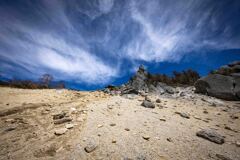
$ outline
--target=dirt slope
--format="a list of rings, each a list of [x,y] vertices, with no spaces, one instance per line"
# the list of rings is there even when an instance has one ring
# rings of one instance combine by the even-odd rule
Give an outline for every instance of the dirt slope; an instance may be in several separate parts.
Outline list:
[[[82,159],[148,159],[164,160],[169,159],[178,160],[189,159],[220,159],[227,158],[235,160],[240,159],[240,146],[239,148],[240,134],[240,106],[239,102],[231,102],[221,101],[203,96],[194,95],[190,98],[182,97],[157,97],[153,95],[148,97],[155,103],[156,108],[152,109],[140,106],[145,97],[137,96],[128,96],[127,98],[119,96],[110,96],[100,92],[80,92],[64,90],[26,90],[6,88],[0,88],[0,117],[1,119],[0,124],[1,128],[0,133],[0,159]],[[214,130],[225,137],[225,143],[221,145],[196,136],[196,132],[205,128]],[[186,113],[191,118],[187,119],[179,115],[179,113]],[[160,103],[155,102],[156,98],[160,98]],[[61,122],[61,119],[66,119],[71,121]],[[63,115],[63,118],[58,119],[58,115]],[[53,124],[57,122],[62,124]]]

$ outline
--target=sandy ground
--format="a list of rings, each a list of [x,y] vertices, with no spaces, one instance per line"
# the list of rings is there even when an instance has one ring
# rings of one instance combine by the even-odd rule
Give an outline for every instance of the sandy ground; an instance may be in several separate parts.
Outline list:
[[[144,97],[138,96],[130,96],[127,98],[119,96],[110,96],[98,91],[94,92],[81,92],[65,90],[29,90],[6,88],[1,87],[0,90],[0,159],[17,159],[21,160],[32,159],[62,159],[67,160],[104,159],[119,159],[125,160],[136,159],[141,160],[145,159],[168,160],[200,160],[217,159],[226,158],[236,160],[240,160],[240,148],[238,144],[240,140],[240,102],[229,102],[216,100],[215,106],[208,102],[208,97],[195,95],[190,98],[178,97],[149,96],[153,102],[159,97],[162,103],[156,103],[156,108],[152,109],[141,106]],[[225,143],[220,145],[196,136],[196,132],[206,128],[212,128],[225,137]],[[54,124],[53,114],[66,113],[66,117],[72,120],[61,124]],[[188,113],[191,119],[184,118],[174,112]],[[58,129],[65,131],[60,135],[55,134]],[[66,124],[70,124],[71,128],[66,129]],[[86,152],[86,147],[90,148],[90,153]]]

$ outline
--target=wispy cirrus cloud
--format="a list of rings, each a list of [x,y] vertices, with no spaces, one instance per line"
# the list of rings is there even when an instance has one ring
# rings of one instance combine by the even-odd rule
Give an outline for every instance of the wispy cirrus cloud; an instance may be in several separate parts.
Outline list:
[[[180,61],[183,55],[187,55],[194,51],[201,52],[207,49],[219,50],[224,49],[240,48],[240,31],[239,33],[240,22],[236,20],[239,15],[240,3],[237,1],[220,1],[218,2],[210,0],[185,0],[181,1],[171,0],[167,1],[163,0],[151,0],[147,1],[141,0],[124,0],[120,1],[112,0],[70,1],[60,0],[61,1],[53,0],[51,1],[44,0],[35,2],[30,1],[18,2],[0,1],[0,19],[1,23],[0,30],[0,70],[4,75],[35,78],[46,72],[52,73],[57,80],[68,80],[86,84],[105,84],[110,83],[117,77],[122,76],[126,73],[125,65],[130,66],[129,71],[131,71],[138,65],[138,61],[153,62]]]
[[[225,12],[227,6],[224,6],[224,3],[214,3],[211,1],[196,1],[192,0],[184,1],[170,1],[168,2],[160,0],[158,1],[154,0],[150,0],[147,4],[140,0],[141,1],[131,1],[130,5],[131,7],[131,18],[141,26],[141,31],[131,43],[126,47],[126,51],[131,58],[148,61],[155,61],[159,62],[166,61],[179,61],[183,55],[192,51],[206,49],[221,49],[238,48],[240,47],[239,43],[239,34],[234,36],[236,29],[232,27],[232,22],[224,24],[225,21],[219,16],[228,16]],[[234,3],[231,4],[227,3],[227,5],[234,5]]]

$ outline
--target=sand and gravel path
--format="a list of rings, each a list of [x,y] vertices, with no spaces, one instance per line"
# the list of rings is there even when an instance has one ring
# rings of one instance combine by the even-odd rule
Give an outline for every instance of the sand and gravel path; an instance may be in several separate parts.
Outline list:
[[[156,106],[154,109],[144,108],[141,104],[144,98],[140,96],[128,97],[106,95],[100,92],[80,92],[64,90],[24,90],[5,88],[1,88],[0,93],[1,97],[0,102],[1,106],[0,111],[0,125],[1,129],[0,136],[0,160],[11,159],[44,159],[83,160],[88,159],[119,160],[136,159],[141,160],[145,159],[154,160],[168,160],[219,159],[219,155],[235,160],[240,159],[240,147],[236,146],[240,139],[240,119],[235,117],[240,117],[240,111],[239,102],[223,102],[213,106],[207,101],[197,96],[191,98],[177,97],[162,97],[149,96]],[[209,127],[225,137],[225,143],[220,145],[196,136],[196,132]],[[61,113],[66,113],[65,117],[72,120],[60,124],[56,124],[52,116]],[[184,113],[189,115],[189,119],[182,117],[177,113]],[[59,132],[60,136],[55,134],[58,129],[63,132]],[[155,102],[157,98],[160,98],[160,103]]]

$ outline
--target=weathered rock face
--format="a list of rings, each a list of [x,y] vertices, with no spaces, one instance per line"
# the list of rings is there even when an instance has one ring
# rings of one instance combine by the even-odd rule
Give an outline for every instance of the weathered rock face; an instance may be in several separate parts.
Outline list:
[[[196,88],[195,92],[198,93],[207,94],[207,95],[226,100],[240,100],[240,75],[239,77],[240,70],[238,70],[240,62],[236,62],[232,63],[227,66],[220,67],[220,69],[214,72],[214,73],[200,79],[195,83],[195,88]]]
[[[134,89],[140,91],[147,91],[148,93],[148,88],[147,84],[148,76],[149,73],[145,70],[144,66],[141,65],[139,68],[139,69],[136,74],[136,75],[133,76],[127,84],[127,86],[129,86]]]
[[[167,85],[167,84],[159,82],[154,82],[154,83],[149,80],[149,77],[150,73],[149,73],[145,70],[144,66],[141,65],[139,68],[139,69],[136,74],[136,75],[133,76],[125,86],[125,88],[130,88],[136,91],[141,92],[148,92],[160,94],[168,93],[169,94],[173,94],[175,91],[173,87]]]
[[[150,78],[151,74],[146,71],[143,65],[141,65],[135,75],[125,84],[121,86],[118,86],[118,87],[110,85],[106,87],[103,91],[110,94],[114,95],[118,94],[122,95],[127,94],[143,94],[148,93],[163,94],[167,93],[168,94],[174,94],[175,92],[175,88],[172,87],[167,85],[167,84],[161,82],[155,81],[150,80]]]

